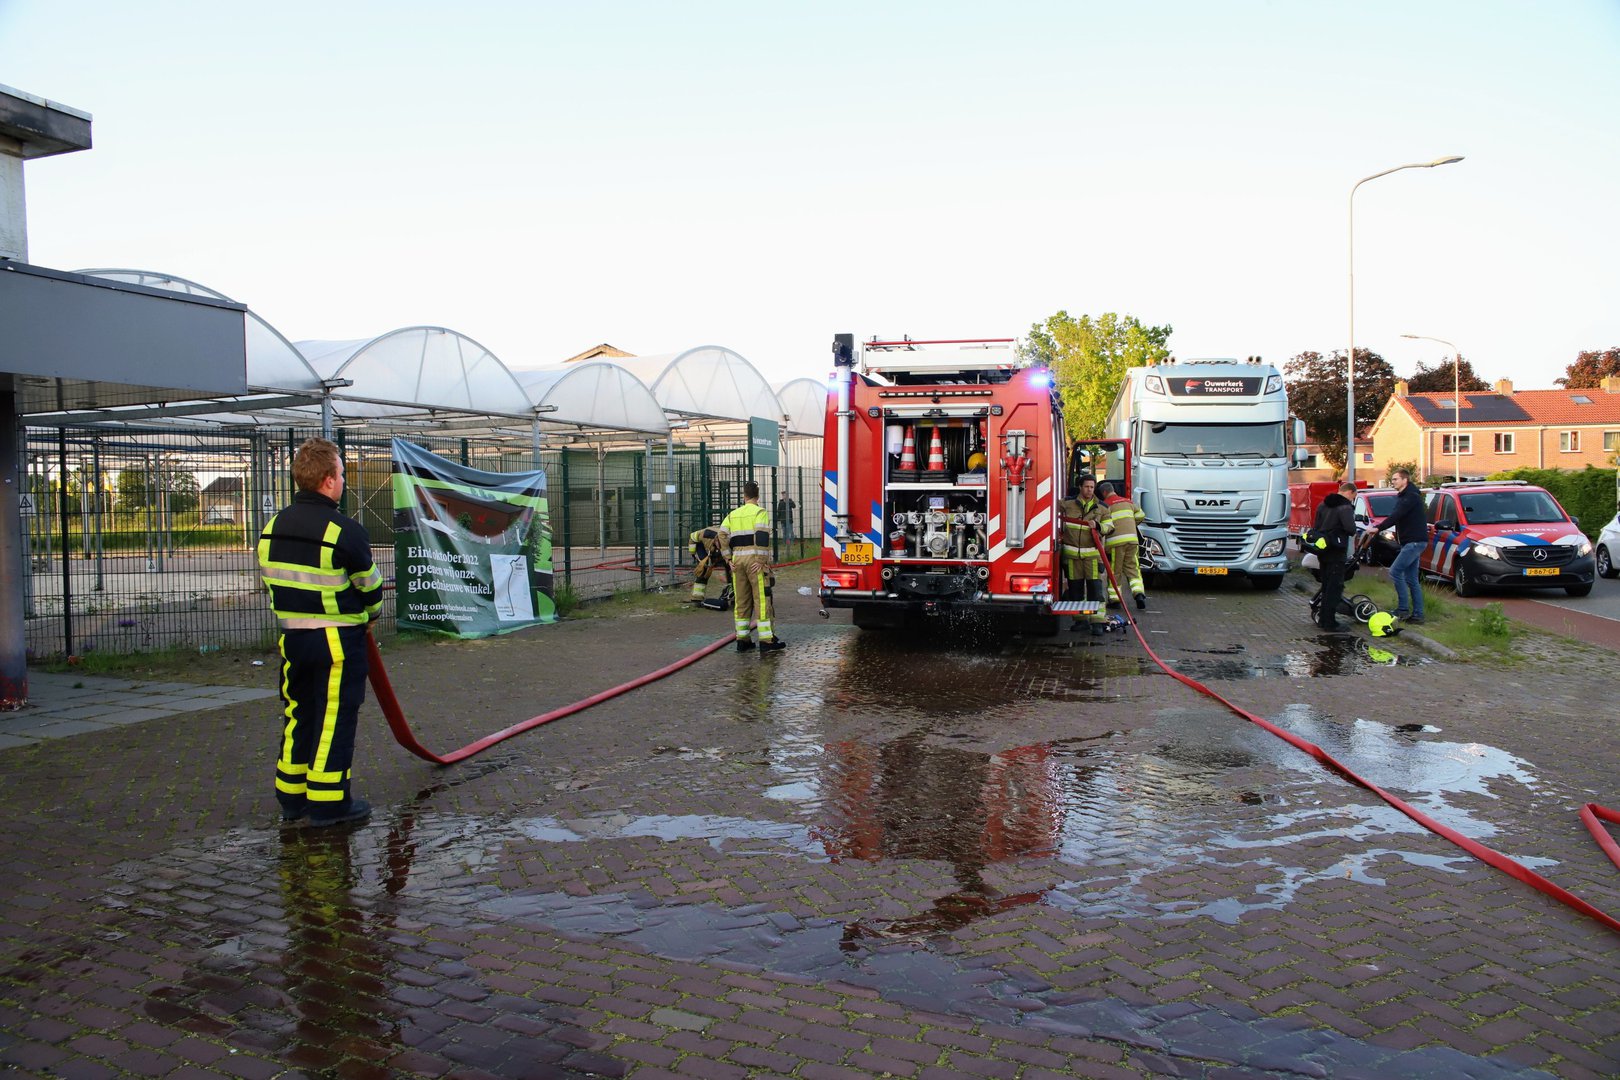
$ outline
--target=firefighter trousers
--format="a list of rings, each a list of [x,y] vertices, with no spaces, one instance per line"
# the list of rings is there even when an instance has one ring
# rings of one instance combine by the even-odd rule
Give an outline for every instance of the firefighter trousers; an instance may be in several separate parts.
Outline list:
[[[358,710],[364,698],[368,666],[365,625],[289,630],[281,635],[283,721],[276,771],[276,794],[285,812],[321,814],[336,814],[350,795],[351,770]]]
[[[1107,581],[1107,596],[1110,603],[1118,602],[1119,598],[1116,591],[1115,583],[1129,590],[1132,595],[1143,595],[1145,591],[1140,565],[1140,546],[1137,540],[1108,545],[1106,552],[1113,574]]]
[[[750,623],[757,624],[759,641],[774,640],[773,628],[774,606],[771,594],[774,578],[767,556],[759,555],[736,556],[732,561],[734,601],[734,619],[736,639],[740,641],[750,638]]]

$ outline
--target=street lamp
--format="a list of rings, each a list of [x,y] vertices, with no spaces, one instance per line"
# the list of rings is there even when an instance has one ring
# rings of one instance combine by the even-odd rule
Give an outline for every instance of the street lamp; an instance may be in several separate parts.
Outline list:
[[[1354,365],[1354,198],[1356,190],[1364,183],[1402,170],[1416,168],[1429,168],[1463,161],[1463,156],[1446,156],[1424,163],[1411,163],[1398,166],[1364,177],[1353,185],[1349,197],[1349,349],[1347,355],[1347,447],[1345,480],[1353,483],[1355,479],[1355,444],[1356,440],[1355,397],[1353,382]]]
[[[1461,481],[1460,468],[1460,350],[1451,342],[1433,337],[1402,333],[1401,337],[1408,339],[1433,341],[1450,347],[1454,355],[1454,429],[1453,434],[1454,480]]]

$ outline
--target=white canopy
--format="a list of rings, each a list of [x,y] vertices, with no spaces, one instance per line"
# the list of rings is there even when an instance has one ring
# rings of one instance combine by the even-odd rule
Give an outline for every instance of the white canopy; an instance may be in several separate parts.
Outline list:
[[[653,397],[663,409],[699,420],[710,419],[746,422],[753,416],[780,421],[783,416],[782,406],[762,375],[741,355],[723,346],[709,345],[689,349],[679,353],[621,359],[614,361],[650,387]]]
[[[555,411],[542,414],[543,426],[569,425],[583,429],[642,432],[666,436],[670,429],[665,414],[645,384],[615,362],[584,362],[531,370],[519,370],[512,373],[535,406],[555,406]]]
[[[821,436],[824,432],[826,401],[828,394],[827,386],[821,381],[808,378],[797,378],[779,386],[774,390],[786,417],[786,429],[789,434]]]
[[[299,341],[297,347],[312,368],[326,379],[349,379],[354,384],[333,392],[334,412],[347,418],[398,418],[443,410],[494,417],[531,418],[535,411],[526,393],[508,368],[494,354],[469,337],[444,327],[416,326],[395,330],[371,339],[344,341]]]

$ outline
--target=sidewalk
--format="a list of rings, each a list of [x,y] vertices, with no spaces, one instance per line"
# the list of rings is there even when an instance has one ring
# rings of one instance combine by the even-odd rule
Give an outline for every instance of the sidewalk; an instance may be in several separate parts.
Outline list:
[[[62,738],[168,717],[181,713],[209,710],[277,696],[276,690],[223,686],[203,686],[178,682],[143,682],[126,679],[33,671],[28,673],[29,701],[21,710],[0,713],[0,750],[32,745],[41,740]]]

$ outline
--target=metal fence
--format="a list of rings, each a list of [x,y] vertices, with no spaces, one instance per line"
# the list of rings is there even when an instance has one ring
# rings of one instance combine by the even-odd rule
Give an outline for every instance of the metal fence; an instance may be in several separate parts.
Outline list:
[[[25,431],[23,590],[29,656],[273,645],[276,632],[257,573],[255,547],[262,525],[292,497],[290,463],[294,448],[315,431],[288,429],[234,433],[51,428]],[[780,561],[812,553],[821,531],[819,439],[790,443],[789,466],[749,469],[744,446],[646,444],[638,449],[581,446],[535,450],[491,438],[410,437],[410,441],[452,460],[490,472],[546,471],[555,579],[573,601],[666,587],[688,575],[687,535],[717,521],[742,500],[741,485],[751,474],[761,485],[763,504],[778,508],[777,539]],[[348,485],[343,508],[368,528],[378,566],[391,584],[394,562],[390,439],[386,435],[338,431]],[[394,611],[390,589],[383,619],[391,625]]]

